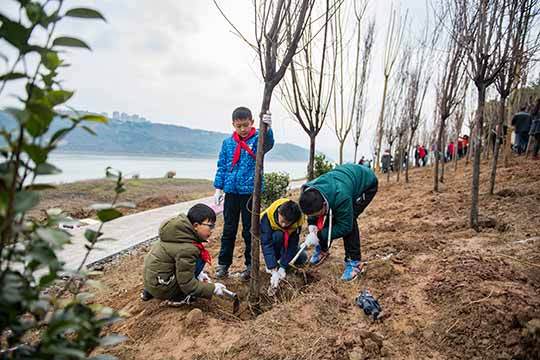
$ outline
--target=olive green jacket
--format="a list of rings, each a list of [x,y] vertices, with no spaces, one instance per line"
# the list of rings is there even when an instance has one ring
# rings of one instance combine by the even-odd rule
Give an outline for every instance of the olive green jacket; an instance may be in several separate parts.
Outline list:
[[[195,277],[196,264],[200,257],[200,251],[192,242],[202,242],[186,215],[182,214],[170,219],[161,224],[159,231],[160,240],[153,244],[144,261],[144,285],[146,290],[156,298],[161,299],[169,299],[174,297],[191,295],[196,297],[211,298],[214,290],[214,284],[201,282]]]

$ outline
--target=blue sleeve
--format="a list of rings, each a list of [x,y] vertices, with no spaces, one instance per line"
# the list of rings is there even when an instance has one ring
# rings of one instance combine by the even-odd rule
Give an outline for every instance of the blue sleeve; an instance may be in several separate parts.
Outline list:
[[[226,140],[228,139],[225,139],[222,144],[221,150],[219,156],[217,164],[217,169],[214,182],[214,188],[219,189],[223,190],[225,177],[227,160],[226,157]]]
[[[264,146],[264,153],[266,153],[270,151],[273,148],[274,144],[274,139],[273,132],[272,128],[268,128],[265,139]]]
[[[272,239],[272,235],[273,231],[270,225],[267,215],[264,215],[260,222],[261,240],[261,246],[265,262],[268,269],[275,269],[278,265],[277,261],[273,247]]]
[[[289,241],[287,251],[283,251],[280,261],[280,267],[287,268],[290,262],[296,254],[296,253],[299,249],[299,231],[294,231],[289,237]]]

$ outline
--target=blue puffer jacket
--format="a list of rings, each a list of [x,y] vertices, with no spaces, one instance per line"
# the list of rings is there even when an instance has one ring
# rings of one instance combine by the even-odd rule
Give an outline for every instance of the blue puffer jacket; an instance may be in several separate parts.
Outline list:
[[[232,169],[232,160],[237,144],[231,136],[225,139],[222,145],[217,164],[217,170],[213,186],[217,189],[222,189],[225,193],[240,194],[250,194],[253,192],[255,172],[255,160],[243,149],[238,162]],[[274,145],[274,141],[272,129],[268,129],[265,141],[265,153],[269,151]],[[256,155],[257,150],[258,134],[258,129],[256,135],[249,139],[246,143]]]

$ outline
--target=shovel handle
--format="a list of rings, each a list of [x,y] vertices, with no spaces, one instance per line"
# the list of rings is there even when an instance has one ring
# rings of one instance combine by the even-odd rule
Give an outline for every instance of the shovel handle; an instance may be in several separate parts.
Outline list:
[[[305,242],[300,246],[299,250],[294,257],[290,260],[289,264],[294,265],[295,262],[303,251],[304,251],[307,246]]]

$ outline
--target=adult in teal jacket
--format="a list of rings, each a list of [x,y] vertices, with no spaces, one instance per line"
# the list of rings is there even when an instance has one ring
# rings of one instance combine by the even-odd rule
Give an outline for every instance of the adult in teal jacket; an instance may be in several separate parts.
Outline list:
[[[328,257],[330,244],[334,239],[343,238],[345,251],[345,270],[342,277],[343,281],[352,281],[361,271],[361,256],[360,235],[358,227],[357,218],[371,202],[377,192],[378,186],[377,177],[371,169],[357,164],[346,164],[337,167],[325,174],[303,185],[299,201],[302,211],[308,216],[309,234],[306,238],[307,246],[315,245],[315,250],[310,260],[312,265],[319,265]]]

